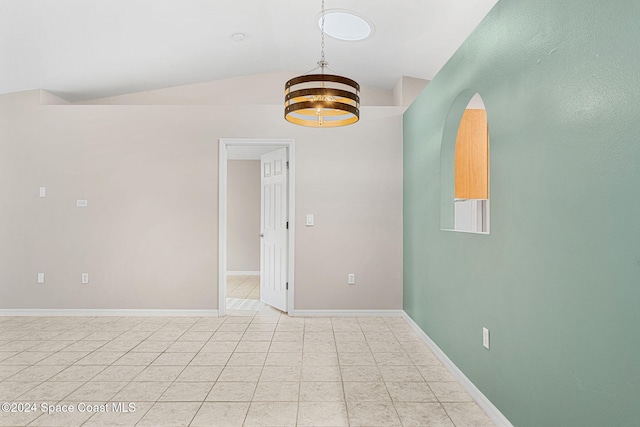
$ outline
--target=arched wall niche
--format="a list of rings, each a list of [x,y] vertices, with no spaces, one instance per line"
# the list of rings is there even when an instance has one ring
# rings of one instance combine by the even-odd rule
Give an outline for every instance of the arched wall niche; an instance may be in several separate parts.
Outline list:
[[[441,230],[468,232],[483,234],[489,234],[489,141],[488,118],[484,101],[479,93],[472,89],[466,89],[455,98],[449,110],[444,126],[441,147],[441,216]],[[460,182],[465,179],[474,183],[471,190]]]

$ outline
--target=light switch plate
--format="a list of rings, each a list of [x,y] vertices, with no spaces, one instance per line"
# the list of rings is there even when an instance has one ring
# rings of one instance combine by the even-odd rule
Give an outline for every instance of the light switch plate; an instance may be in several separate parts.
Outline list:
[[[489,343],[489,330],[485,327],[483,327],[483,346],[487,349],[489,349],[490,344]]]
[[[355,285],[356,280],[355,278],[355,274],[351,273],[349,274],[348,275],[348,284],[351,285]]]
[[[46,187],[39,187],[39,197],[43,198],[46,197]]]
[[[38,273],[37,276],[37,283],[40,284],[44,284],[45,282],[45,274],[43,273]]]
[[[314,226],[314,215],[312,214],[307,214],[306,217],[306,226]]]

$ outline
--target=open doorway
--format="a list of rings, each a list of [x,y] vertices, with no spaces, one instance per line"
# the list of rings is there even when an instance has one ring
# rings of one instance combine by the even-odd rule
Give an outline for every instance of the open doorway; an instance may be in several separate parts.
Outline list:
[[[261,200],[261,163],[259,158],[255,159],[256,155],[247,155],[241,156],[234,152],[234,147],[230,147],[228,150],[227,167],[227,255],[226,306],[228,314],[260,311],[264,305],[260,300],[260,256],[261,212],[260,208]]]
[[[294,187],[295,183],[294,140],[221,139],[219,147],[219,250],[218,307],[219,315],[233,314],[248,315],[275,309],[286,312],[293,311],[294,274],[293,263],[295,223],[294,218]]]

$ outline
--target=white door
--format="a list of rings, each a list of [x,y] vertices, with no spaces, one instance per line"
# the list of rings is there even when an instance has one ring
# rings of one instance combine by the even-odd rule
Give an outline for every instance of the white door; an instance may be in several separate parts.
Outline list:
[[[260,297],[263,302],[285,312],[287,311],[288,231],[288,222],[287,147],[261,155],[261,235],[260,268]]]

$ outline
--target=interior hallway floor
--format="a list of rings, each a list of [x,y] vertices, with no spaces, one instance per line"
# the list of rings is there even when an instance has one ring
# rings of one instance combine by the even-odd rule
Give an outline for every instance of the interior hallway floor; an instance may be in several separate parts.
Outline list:
[[[227,313],[231,315],[241,315],[245,314],[251,316],[258,312],[265,312],[274,311],[274,309],[260,301],[260,277],[256,275],[231,275],[227,277]]]
[[[0,402],[29,403],[30,412],[5,412],[5,408],[26,409],[20,405],[3,405],[0,414],[0,426],[245,426],[421,426],[494,426],[492,422],[401,317],[367,317],[295,318],[263,306],[253,310],[234,310],[225,317],[0,317]],[[43,413],[43,405],[69,405],[75,412]],[[117,413],[118,401],[131,410]],[[107,408],[107,412],[90,412],[85,409]]]

